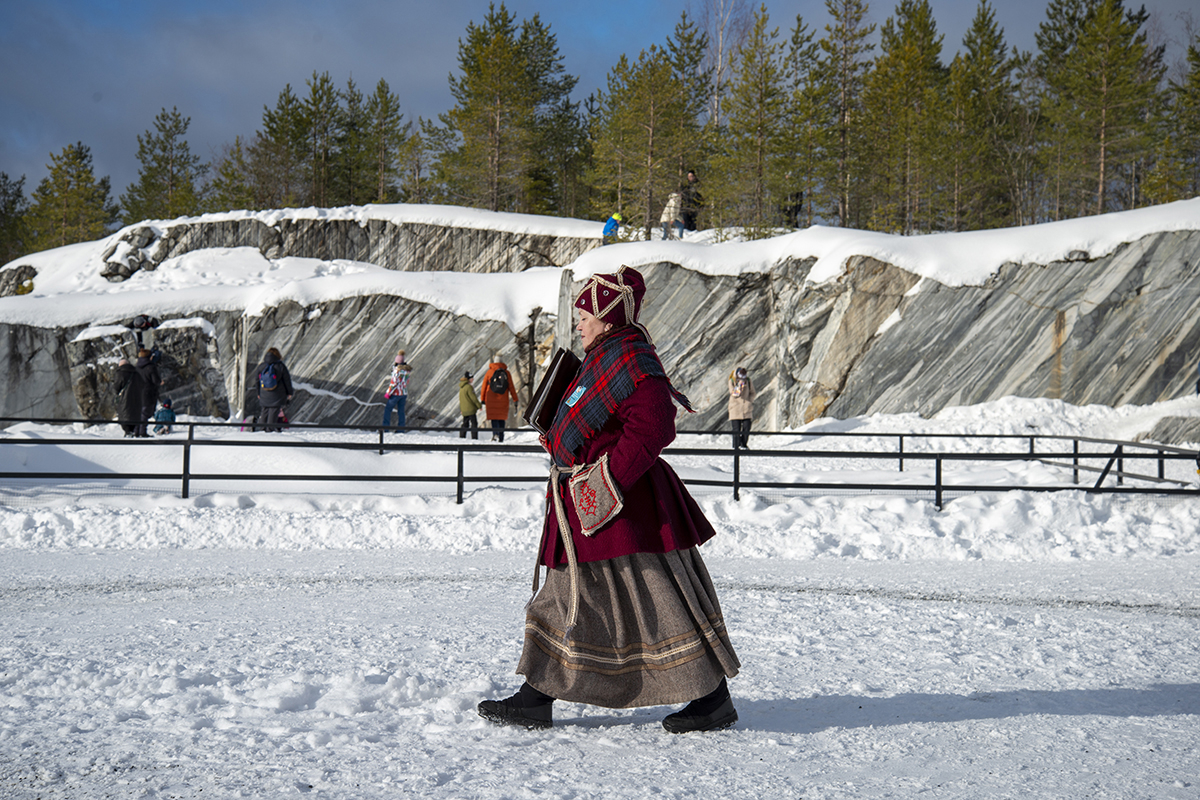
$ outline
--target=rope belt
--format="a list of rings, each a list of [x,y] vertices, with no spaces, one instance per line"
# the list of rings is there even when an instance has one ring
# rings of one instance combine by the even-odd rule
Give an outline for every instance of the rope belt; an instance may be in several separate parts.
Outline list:
[[[571,596],[564,640],[569,640],[577,618],[579,603],[579,571],[576,551],[560,490],[560,484],[563,479],[568,478],[589,467],[591,465],[577,465],[568,473],[552,462],[549,475],[549,490],[552,495],[559,532],[567,555]],[[535,563],[535,568],[531,593],[536,596],[540,587],[540,563]]]

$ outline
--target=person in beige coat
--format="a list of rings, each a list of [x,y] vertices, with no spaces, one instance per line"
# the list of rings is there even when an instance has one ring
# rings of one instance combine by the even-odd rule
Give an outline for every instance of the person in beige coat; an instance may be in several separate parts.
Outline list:
[[[729,394],[728,413],[732,428],[733,448],[747,448],[753,410],[754,388],[745,368],[739,366],[731,374],[729,378]]]

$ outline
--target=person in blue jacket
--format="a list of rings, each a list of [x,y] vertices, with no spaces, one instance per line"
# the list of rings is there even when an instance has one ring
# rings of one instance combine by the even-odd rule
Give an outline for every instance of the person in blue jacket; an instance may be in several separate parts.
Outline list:
[[[602,232],[603,240],[603,244],[607,244],[615,242],[619,228],[623,221],[622,215],[616,211],[606,222]]]
[[[172,407],[172,401],[168,398],[161,400],[161,408],[154,414],[155,425],[152,431],[157,435],[171,434],[171,425],[176,422],[176,415]]]

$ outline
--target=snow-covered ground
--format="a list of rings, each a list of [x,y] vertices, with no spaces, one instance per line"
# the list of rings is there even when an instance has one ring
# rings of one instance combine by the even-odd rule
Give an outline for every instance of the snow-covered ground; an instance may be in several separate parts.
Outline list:
[[[735,729],[674,737],[659,726],[666,707],[620,711],[560,703],[552,731],[492,727],[474,714],[478,700],[512,693],[541,511],[540,487],[517,483],[470,486],[462,506],[445,485],[406,483],[352,487],[251,482],[199,486],[183,501],[176,486],[137,480],[108,493],[43,486],[0,493],[0,798],[204,797],[687,798],[1065,797],[1184,798],[1200,794],[1200,499],[1001,491],[952,499],[940,512],[925,495],[841,496],[695,490],[720,535],[704,548],[744,670],[731,684],[741,719]],[[882,450],[896,432],[1061,434],[1128,438],[1162,416],[1200,411],[1194,397],[1142,408],[1070,407],[1056,401],[1010,399],[924,418],[904,415],[821,422],[771,441],[771,448]],[[95,471],[121,467],[177,469],[179,446],[155,441],[116,450],[97,443],[117,433],[22,425],[0,437],[4,469]],[[446,455],[314,449],[287,452],[286,471],[296,474],[444,474]],[[822,479],[897,472],[860,458],[782,460],[749,457],[742,476]],[[198,447],[194,471],[279,471],[268,448]],[[1053,487],[1064,475],[1047,465],[999,462],[971,466],[971,479]],[[467,474],[544,475],[545,458],[531,452],[469,456]],[[294,428],[282,434],[209,433],[233,441],[327,441],[334,435]],[[718,475],[726,466],[703,456],[668,457],[685,476]],[[456,444],[453,434],[410,433],[406,444]],[[1171,476],[1196,485],[1195,464],[1178,462]],[[684,437],[682,446],[724,446],[724,438]],[[51,436],[72,444],[29,446],[16,443]],[[879,435],[846,439],[819,435],[837,430]]]

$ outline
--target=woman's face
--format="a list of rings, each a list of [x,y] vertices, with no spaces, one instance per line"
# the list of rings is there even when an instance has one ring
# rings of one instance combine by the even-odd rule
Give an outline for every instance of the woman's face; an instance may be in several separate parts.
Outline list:
[[[604,332],[611,329],[612,325],[600,319],[583,309],[577,309],[579,318],[576,328],[580,335],[581,342],[585,350]]]

